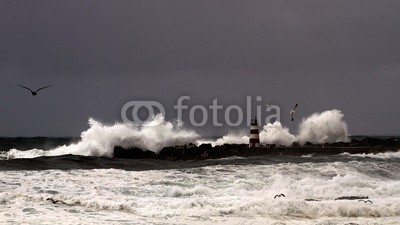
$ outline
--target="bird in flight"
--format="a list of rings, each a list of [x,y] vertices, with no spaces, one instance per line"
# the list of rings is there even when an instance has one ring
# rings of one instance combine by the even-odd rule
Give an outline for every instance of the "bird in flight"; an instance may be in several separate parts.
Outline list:
[[[359,200],[359,202],[369,203],[373,203],[372,202],[371,200]]]
[[[48,198],[45,200],[50,200],[53,204],[57,204],[58,202],[68,205],[68,204],[63,201],[59,200],[55,200],[52,198]]]
[[[291,121],[295,120],[294,119],[294,114],[297,112],[295,111],[298,106],[297,102],[294,107],[290,112],[291,117]]]
[[[281,193],[282,194],[277,195],[279,194],[275,195],[274,199],[276,199],[278,196],[278,198],[283,197],[285,197],[285,195]]]
[[[25,89],[29,90],[33,96],[36,96],[39,91],[46,88],[50,87],[52,85],[50,85],[43,87],[40,88],[35,91],[34,91],[29,88],[25,86],[19,85],[17,83],[17,87],[18,86]]]

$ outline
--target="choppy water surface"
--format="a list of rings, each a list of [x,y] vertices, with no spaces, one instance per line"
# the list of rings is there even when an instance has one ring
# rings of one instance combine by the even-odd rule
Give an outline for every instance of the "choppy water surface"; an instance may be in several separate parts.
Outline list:
[[[398,224],[400,220],[400,169],[399,154],[385,156],[357,156],[343,155],[330,158],[307,156],[299,158],[233,158],[203,162],[169,162],[156,160],[144,161],[136,160],[118,161],[107,159],[112,168],[74,168],[71,160],[60,159],[58,164],[71,164],[71,169],[60,169],[56,166],[51,170],[29,169],[20,165],[40,160],[39,162],[55,160],[51,158],[20,160],[1,160],[6,169],[0,172],[0,216],[2,223],[17,224],[23,223],[34,224],[86,224],[90,223],[107,224],[262,224]],[[334,200],[342,196],[368,196],[373,203],[366,203],[355,200]],[[274,199],[275,195],[281,193],[287,196]],[[64,201],[53,204],[49,199]],[[94,158],[80,158],[82,162]],[[136,164],[129,167],[125,167],[127,163]],[[305,201],[305,199],[312,199],[320,201]]]

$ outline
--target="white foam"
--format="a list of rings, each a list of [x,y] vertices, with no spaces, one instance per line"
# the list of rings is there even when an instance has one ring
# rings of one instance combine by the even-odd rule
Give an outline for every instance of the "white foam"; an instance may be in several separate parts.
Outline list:
[[[0,171],[2,193],[0,193],[0,205],[4,206],[0,212],[0,218],[9,223],[22,223],[26,220],[36,224],[50,223],[92,223],[94,218],[99,221],[105,221],[110,224],[124,223],[121,219],[138,223],[190,224],[194,223],[205,224],[215,223],[220,224],[268,224],[272,221],[277,223],[292,224],[345,224],[349,221],[360,224],[376,223],[381,224],[396,224],[400,217],[400,180],[373,176],[367,171],[361,171],[359,162],[335,162],[333,163],[311,163],[293,164],[287,163],[271,165],[222,165],[174,170],[158,170],[136,172],[113,169],[102,170],[40,171]],[[339,196],[368,195],[373,204],[350,200],[333,200]],[[393,164],[389,172],[394,174],[398,173],[398,164]],[[66,203],[53,204],[46,198],[52,198]],[[386,162],[375,162],[373,166],[378,168],[386,165]],[[275,194],[285,193],[286,197],[274,199]],[[310,197],[321,201],[310,202],[303,200]]]
[[[61,146],[53,150],[45,151],[39,149],[35,149],[27,151],[20,151],[13,149],[7,153],[7,158],[29,158],[43,156],[55,156],[68,154],[90,156],[100,156],[113,157],[113,147],[118,146],[126,148],[138,148],[153,151],[157,153],[164,147],[182,145],[193,143],[200,137],[196,132],[182,128],[170,122],[165,121],[163,116],[160,114],[155,116],[152,120],[140,127],[124,123],[118,123],[111,125],[106,125],[91,118],[89,120],[89,129],[81,133],[81,140],[77,143]]]
[[[191,143],[199,144],[204,143],[211,143],[213,146],[227,144],[248,144],[249,136],[242,133],[235,134],[231,133],[220,138],[215,141],[209,140],[201,140],[199,135],[194,131],[182,128],[171,122],[165,121],[163,116],[159,114],[142,127],[138,127],[131,124],[118,123],[111,125],[106,125],[93,119],[89,119],[89,129],[81,133],[81,141],[73,144],[61,146],[53,150],[45,151],[38,149],[34,149],[27,151],[20,151],[16,149],[12,149],[0,158],[29,158],[43,156],[53,156],[69,154],[89,156],[100,156],[113,157],[113,147],[118,146],[126,148],[136,148],[154,151],[157,154],[163,147],[183,145]],[[331,110],[320,113],[316,113],[301,121],[299,132],[297,136],[290,133],[288,128],[284,127],[280,122],[265,125],[260,133],[260,140],[262,144],[274,144],[288,146],[297,141],[303,144],[307,142],[318,143],[328,143],[342,141],[348,141],[348,136],[347,126],[343,119],[343,114],[338,110]]]
[[[12,149],[7,152],[5,152],[5,154],[4,158],[6,159],[23,158],[33,158],[47,155],[48,152],[40,149],[33,149],[24,151],[20,151],[16,149]]]
[[[400,150],[396,152],[391,152],[375,153],[377,154],[372,153],[368,154],[364,153],[360,154],[356,154],[342,153],[342,155],[344,155],[356,157],[370,158],[385,159],[393,159],[400,158]]]
[[[280,145],[287,146],[291,145],[295,140],[296,142],[296,137],[290,133],[288,128],[283,127],[281,123],[277,121],[272,124],[270,123],[264,126],[263,130],[260,133],[260,139],[261,143],[268,144],[275,144]]]
[[[170,191],[169,196],[174,197],[185,197],[195,195],[209,195],[212,191],[208,188],[200,186],[190,189],[179,187],[173,186]]]
[[[343,119],[343,114],[338,110],[335,109],[322,112],[323,113],[315,113],[305,119],[300,123],[298,135],[291,134],[288,128],[285,127],[278,121],[266,124],[260,132],[260,142],[263,144],[273,144],[285,146],[289,146],[294,142],[298,142],[301,144],[305,144],[306,142],[310,142],[314,144],[341,142],[348,142],[348,130],[346,122]],[[229,134],[212,143],[218,146],[226,142],[223,141],[229,141],[228,143],[244,144],[248,143],[249,137],[250,136],[240,135],[241,136]]]
[[[242,133],[237,134],[233,133],[229,133],[231,134],[224,135],[223,137],[219,138],[216,140],[198,140],[196,143],[198,144],[209,143],[213,146],[216,146],[226,144],[241,144],[248,143],[249,141],[249,137],[246,135]]]
[[[299,128],[299,134],[296,139],[301,143],[311,142],[315,144],[341,142],[348,142],[348,130],[347,125],[343,119],[343,114],[338,110],[331,110],[320,113],[315,113],[309,117],[303,120]]]

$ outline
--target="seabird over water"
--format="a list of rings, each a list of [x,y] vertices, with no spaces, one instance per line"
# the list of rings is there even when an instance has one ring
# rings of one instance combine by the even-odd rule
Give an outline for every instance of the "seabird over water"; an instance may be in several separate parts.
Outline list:
[[[369,203],[373,203],[372,202],[371,200],[359,200],[359,202]]]
[[[294,107],[290,112],[291,117],[291,121],[294,121],[294,114],[297,112],[295,111],[298,106],[297,102]]]
[[[275,200],[278,196],[278,198],[281,197],[285,197],[285,195],[281,193],[281,194],[277,195],[276,194],[274,198]]]
[[[40,88],[35,91],[34,91],[29,88],[25,86],[19,85],[17,83],[17,87],[18,86],[25,89],[29,90],[33,96],[36,96],[38,91],[39,91],[46,88],[50,87],[52,85],[50,85],[43,87]]]
[[[69,205],[63,201],[59,200],[55,200],[52,198],[48,198],[45,200],[49,200],[52,201],[53,204],[55,204],[59,202],[64,204]]]

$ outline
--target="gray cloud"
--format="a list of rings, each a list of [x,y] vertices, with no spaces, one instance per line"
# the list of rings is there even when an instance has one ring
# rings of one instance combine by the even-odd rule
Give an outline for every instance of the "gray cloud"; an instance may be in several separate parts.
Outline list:
[[[173,105],[179,95],[191,95],[193,100],[210,104],[215,97],[225,102],[244,105],[246,96],[262,95],[264,99],[282,105],[285,114],[295,101],[302,106],[299,114],[304,117],[312,112],[335,108],[342,109],[352,134],[399,134],[395,123],[400,107],[392,101],[399,93],[400,38],[399,21],[400,2],[394,1],[228,1],[181,1],[0,1],[0,71],[2,79],[1,102],[9,107],[1,108],[0,135],[77,135],[85,129],[87,117],[92,116],[111,122],[118,120],[120,107],[128,100],[141,99],[154,99]],[[16,88],[15,82],[39,86],[52,82],[55,86],[40,97],[33,100]],[[297,128],[284,118],[282,122],[293,130]],[[207,132],[217,129],[203,128]]]

